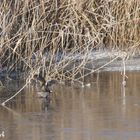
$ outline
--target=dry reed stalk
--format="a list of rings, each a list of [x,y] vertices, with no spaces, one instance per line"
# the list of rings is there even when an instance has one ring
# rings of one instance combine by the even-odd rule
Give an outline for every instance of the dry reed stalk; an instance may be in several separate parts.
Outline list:
[[[84,0],[54,1],[50,0],[46,1],[40,0],[39,1],[33,0],[17,1],[1,0],[0,5],[0,27],[2,30],[0,38],[0,43],[2,55],[0,57],[2,65],[7,67],[7,71],[12,71],[18,67],[22,70],[32,72],[34,73],[40,69],[46,71],[48,77],[63,80],[68,79],[75,80],[76,75],[80,74],[82,78],[84,75],[83,71],[86,69],[85,65],[90,61],[86,59],[88,55],[92,49],[87,48],[98,48],[107,47],[113,49],[115,48],[120,50],[124,50],[131,55],[139,52],[140,44],[139,37],[140,39],[140,7],[139,0],[127,0],[129,1],[121,0],[116,1],[112,0]],[[56,54],[60,50],[61,50],[63,57],[55,64]],[[79,61],[74,67],[76,60],[75,54],[84,55],[83,60]],[[66,55],[72,58],[65,61]],[[45,56],[47,51],[48,53],[48,57]],[[35,60],[33,60],[33,55],[35,55]],[[69,68],[69,70],[65,69]]]

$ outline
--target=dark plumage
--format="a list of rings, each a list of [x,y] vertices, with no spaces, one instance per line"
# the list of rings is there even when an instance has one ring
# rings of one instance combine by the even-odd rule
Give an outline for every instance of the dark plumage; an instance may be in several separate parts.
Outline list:
[[[47,80],[46,82],[45,78],[40,75],[35,74],[33,77],[33,79],[39,81],[41,83],[42,87],[45,86],[52,86],[52,85],[57,83],[57,80]]]
[[[49,88],[49,86],[47,82],[46,82],[44,86],[43,87],[43,91],[46,92],[51,93],[52,92]]]
[[[46,82],[45,78],[42,77],[42,76],[35,74],[33,78],[41,83],[41,86],[44,86]]]
[[[38,74],[34,75],[34,79],[40,82],[41,84],[42,91],[41,92],[37,92],[38,96],[41,97],[48,99],[48,97],[50,96],[50,92],[51,93],[53,92],[48,88],[57,82],[56,80],[50,80],[46,81],[45,78],[40,75],[36,75]]]
[[[46,84],[42,87],[42,91],[38,92],[37,91],[38,97],[46,98],[47,100],[50,96],[50,92],[51,94],[52,92],[49,88],[47,84]]]

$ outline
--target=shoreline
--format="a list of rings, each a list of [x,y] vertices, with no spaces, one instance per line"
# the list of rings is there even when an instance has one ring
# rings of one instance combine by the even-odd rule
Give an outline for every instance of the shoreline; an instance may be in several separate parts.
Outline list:
[[[103,56],[99,58],[99,56],[95,61],[94,63],[93,61],[93,65],[95,65],[97,69],[98,66],[98,68],[103,66],[104,65],[106,65],[102,68],[101,69],[101,71],[123,71],[124,69],[124,64],[125,66],[125,71],[140,71],[140,54],[136,54],[125,59],[124,58],[128,56],[123,56],[125,57],[121,56],[121,55],[125,55],[124,53],[126,52],[114,51],[107,51],[107,50],[103,52],[97,52],[100,53],[100,56]],[[117,58],[113,61],[112,61],[116,56]],[[117,55],[120,55],[120,56],[117,57]]]
[[[130,55],[130,57],[124,61],[123,62],[123,58],[126,57],[126,53],[122,51],[112,50],[107,49],[103,49],[101,50],[93,51],[89,51],[86,56],[87,57],[86,59],[88,60],[86,64],[85,63],[85,68],[86,68],[92,71],[92,70],[102,71],[123,71],[124,69],[124,63],[125,61],[125,71],[140,71],[140,54]],[[16,72],[11,72],[11,74],[9,74],[5,71],[7,70],[2,70],[2,68],[0,68],[0,80],[4,78],[7,78],[7,75],[13,78],[22,77],[20,76],[24,74],[24,72],[14,71]],[[73,57],[77,62],[81,60],[85,59],[85,55],[77,54],[71,54],[73,55],[65,54],[67,55],[63,56],[62,55],[63,59],[67,59],[69,60]],[[60,57],[59,55],[58,57]]]

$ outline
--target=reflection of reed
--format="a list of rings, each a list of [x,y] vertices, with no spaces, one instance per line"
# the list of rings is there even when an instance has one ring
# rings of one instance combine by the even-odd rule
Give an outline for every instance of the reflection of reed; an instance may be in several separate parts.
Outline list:
[[[124,106],[126,103],[126,99],[125,101],[126,97],[126,90],[124,84],[122,87],[122,92],[123,104]]]

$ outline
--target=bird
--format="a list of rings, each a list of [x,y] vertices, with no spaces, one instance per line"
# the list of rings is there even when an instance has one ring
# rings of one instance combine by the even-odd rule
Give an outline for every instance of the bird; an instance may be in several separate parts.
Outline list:
[[[43,85],[43,86],[42,88],[41,91],[39,91],[37,92],[38,97],[40,97],[40,98],[46,98],[46,99],[49,99],[50,95],[53,92],[49,89],[48,84],[46,81],[45,85]],[[43,84],[44,84],[44,83]]]
[[[45,80],[45,79],[42,75],[38,74],[40,75],[36,74],[33,76],[33,80],[38,81],[40,81],[38,82],[42,85],[40,86],[43,87],[48,86],[48,87],[53,85],[54,84],[58,83],[58,81],[53,79],[49,80]]]
[[[35,81],[39,81],[42,87],[43,86],[44,86],[46,82],[45,78],[40,75],[35,74],[33,77],[33,78]]]
[[[48,88],[51,86],[56,83],[58,82],[55,80],[50,80],[46,81],[44,77],[40,75],[35,74],[33,77],[33,78],[41,83],[41,91],[38,91],[37,93],[38,97],[45,98],[47,99],[51,96],[49,95],[53,92]]]

